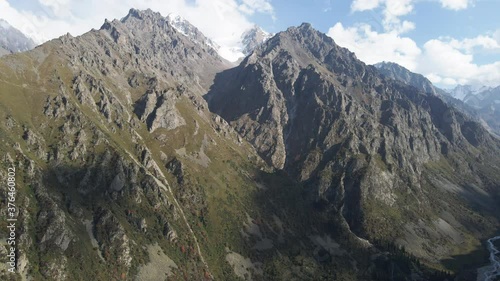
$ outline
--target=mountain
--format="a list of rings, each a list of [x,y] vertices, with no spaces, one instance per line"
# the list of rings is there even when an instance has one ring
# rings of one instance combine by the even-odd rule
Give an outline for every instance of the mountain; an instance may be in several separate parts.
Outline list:
[[[122,20],[105,21],[101,28],[77,37],[66,35],[26,52],[0,58],[0,182],[15,182],[16,194],[8,190],[9,184],[0,185],[1,192],[9,197],[0,201],[0,211],[17,219],[14,232],[17,275],[9,274],[8,256],[11,251],[5,242],[0,245],[0,280],[425,280],[450,280],[456,272],[459,277],[488,260],[479,242],[498,228],[499,143],[475,123],[434,96],[381,76],[375,68],[363,64],[348,50],[338,47],[333,40],[306,24],[277,34],[261,46],[235,68],[210,47],[179,31],[166,17],[152,11],[131,9]],[[7,220],[0,220],[0,240],[5,241],[11,236]],[[10,198],[15,198],[15,211],[8,210]]]
[[[15,169],[16,191],[15,195],[16,241],[15,255],[18,275],[9,275],[7,259],[10,250],[1,243],[0,279],[55,280],[248,280],[326,279],[344,280],[367,279],[373,274],[388,276],[391,263],[396,260],[403,266],[414,266],[419,277],[436,271],[418,266],[394,248],[388,253],[333,227],[331,219],[325,220],[303,197],[304,187],[285,173],[268,166],[249,143],[235,132],[221,117],[210,112],[203,97],[216,74],[230,66],[213,49],[193,40],[177,30],[168,19],[150,10],[142,11],[133,9],[121,20],[106,21],[99,30],[93,30],[79,37],[64,36],[50,41],[29,52],[3,57],[0,61],[0,181],[7,183],[9,167]],[[4,242],[9,235],[6,220],[1,220],[0,236]],[[7,210],[7,201],[1,200],[0,209]],[[7,185],[1,185],[1,193],[8,194]],[[355,271],[353,264],[364,269]],[[373,260],[360,257],[373,256]]]
[[[166,17],[171,26],[194,42],[207,47],[211,48],[227,59],[236,60],[251,53],[254,49],[270,38],[272,35],[264,31],[259,26],[255,26],[243,32],[237,47],[221,47],[211,39],[202,34],[200,30],[185,19],[178,15],[170,14]]]
[[[234,46],[227,46],[219,48],[219,54],[223,57],[233,62],[238,63],[242,61],[244,57],[251,53],[254,49],[258,47],[272,36],[272,35],[266,32],[256,25],[251,28],[245,31],[241,34],[240,39]]]
[[[375,65],[381,74],[389,78],[397,80],[414,87],[424,92],[437,95],[449,104],[483,125],[487,130],[500,137],[500,126],[499,122],[500,118],[498,107],[497,105],[500,104],[500,87],[494,88],[486,87],[458,86],[452,90],[443,90],[435,86],[426,78],[423,75],[414,73],[396,63],[384,62]]]
[[[37,45],[32,40],[26,36],[21,32],[13,27],[8,23],[4,20],[0,19],[0,56],[13,53],[22,52],[32,49]]]
[[[172,14],[167,15],[167,19],[172,27],[173,27],[179,32],[186,36],[192,41],[197,43],[203,46],[207,46],[217,51],[220,47],[214,42],[210,39],[206,37],[194,26],[188,21],[178,15]]]
[[[245,56],[249,55],[254,49],[258,47],[266,41],[271,37],[272,37],[272,34],[266,32],[261,28],[260,27],[255,25],[255,26],[248,30],[244,32],[241,36],[241,43],[243,47],[242,51]]]
[[[490,87],[484,86],[480,87],[464,86],[459,85],[450,91],[450,95],[461,99],[466,104],[476,110],[494,134],[500,137],[500,86],[494,87]]]
[[[461,85],[457,85],[456,87],[452,89],[448,89],[446,92],[451,96],[455,98],[460,100],[465,101],[469,98],[483,92],[487,92],[491,90],[492,89],[491,87],[483,86]]]
[[[333,39],[315,30],[308,23],[277,34],[234,68],[218,74],[206,98],[212,111],[222,116],[246,139],[252,144],[266,161],[278,169],[282,169],[306,187],[308,197],[322,214],[345,223],[346,228],[358,237],[372,241],[394,241],[426,262],[436,265],[440,261],[470,252],[469,244],[480,248],[481,232],[486,233],[498,227],[498,195],[500,185],[499,170],[500,143],[477,123],[436,96],[382,75],[377,68],[366,65],[357,59],[353,53],[336,45]]]
[[[410,72],[409,70],[395,63],[389,62],[382,62],[373,65],[378,69],[380,73],[389,78],[401,81],[408,85],[416,87],[423,92],[428,93],[435,95],[440,94],[446,93],[441,89],[437,88],[426,78],[422,75]]]
[[[160,280],[168,277],[174,280],[236,280],[232,267],[241,264],[261,271],[260,263],[247,261],[256,237],[269,244],[272,231],[279,233],[278,223],[263,229],[252,222],[259,219],[273,223],[272,207],[268,207],[268,214],[259,210],[267,201],[255,202],[259,186],[277,186],[271,190],[259,192],[259,197],[282,188],[272,182],[281,181],[290,189],[297,189],[296,185],[279,175],[266,174],[266,168],[250,146],[239,138],[220,117],[211,114],[201,94],[207,91],[207,83],[228,63],[208,48],[192,41],[174,28],[167,19],[156,12],[132,10],[122,20],[106,21],[101,28],[75,38],[68,35],[48,42],[25,54],[8,56],[0,59],[0,149],[2,153],[0,175],[2,182],[7,180],[7,167],[15,167],[17,188],[16,201],[18,222],[16,248],[18,278],[37,280],[121,280],[125,279]],[[15,278],[7,271],[4,254],[2,260],[0,279],[8,280]],[[276,220],[285,228],[289,220],[276,212]],[[3,241],[9,235],[3,219],[0,235]],[[249,235],[248,247],[237,235],[241,232]],[[3,199],[0,204],[3,210],[7,210],[7,204]],[[277,209],[281,204],[279,198],[274,197]],[[292,236],[283,232],[282,239]],[[293,235],[302,235],[300,229]]]

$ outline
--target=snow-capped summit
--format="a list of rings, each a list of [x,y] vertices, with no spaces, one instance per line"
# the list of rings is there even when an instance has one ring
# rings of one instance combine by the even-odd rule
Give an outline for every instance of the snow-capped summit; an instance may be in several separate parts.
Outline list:
[[[35,47],[36,45],[33,40],[24,35],[23,33],[10,25],[9,23],[2,19],[0,19],[0,56],[13,53],[27,51]]]
[[[225,45],[220,45],[211,39],[207,37],[196,27],[179,15],[171,13],[166,17],[172,27],[198,44],[207,46],[217,51],[220,56],[232,62],[236,62],[252,52],[257,47],[269,39],[272,35],[256,25],[242,33],[239,41],[235,44],[227,46]]]
[[[172,27],[173,27],[179,32],[191,39],[192,41],[202,45],[205,45],[217,51],[221,47],[212,40],[208,38],[197,28],[188,21],[180,16],[175,14],[168,14],[167,18]]]
[[[486,86],[482,86],[462,85],[457,85],[455,88],[446,90],[450,95],[451,96],[457,99],[464,101],[471,97],[491,90],[493,88]]]
[[[236,46],[224,46],[219,49],[219,54],[230,61],[235,62],[240,60],[251,53],[253,50],[261,45],[274,35],[267,32],[255,24],[253,27],[243,32]]]
[[[244,55],[247,55],[251,53],[255,48],[259,46],[265,42],[274,35],[265,31],[260,27],[256,25],[255,24],[252,28],[244,32],[241,37],[242,51]]]

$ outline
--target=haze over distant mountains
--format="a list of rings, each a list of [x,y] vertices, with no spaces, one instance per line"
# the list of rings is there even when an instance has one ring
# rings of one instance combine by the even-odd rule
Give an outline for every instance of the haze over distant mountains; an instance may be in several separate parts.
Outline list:
[[[477,268],[487,264],[487,250],[481,242],[495,235],[500,226],[500,140],[489,134],[474,116],[454,107],[424,78],[392,64],[385,75],[381,68],[367,65],[306,22],[271,36],[255,27],[242,37],[242,50],[249,54],[237,66],[220,56],[220,48],[190,23],[173,15],[165,17],[153,11],[132,9],[120,20],[105,21],[101,28],[77,37],[65,35],[24,53],[0,58],[0,182],[7,182],[7,167],[16,167],[18,218],[18,279],[47,280],[251,280],[475,280]],[[0,279],[8,278],[5,261],[0,262]],[[0,227],[0,239],[7,238],[6,227]],[[6,201],[0,201],[0,210],[6,210]],[[0,185],[1,192],[7,192],[5,185]]]
[[[13,27],[7,22],[4,20],[0,19],[0,56],[19,52],[23,52],[31,49],[35,47],[36,45],[33,40],[24,35],[23,33]]]

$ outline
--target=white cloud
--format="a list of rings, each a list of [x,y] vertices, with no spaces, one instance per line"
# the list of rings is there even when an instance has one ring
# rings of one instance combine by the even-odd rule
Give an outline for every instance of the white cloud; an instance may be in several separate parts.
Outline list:
[[[254,12],[258,12],[271,14],[275,13],[273,7],[268,1],[264,0],[242,0],[243,4],[239,5],[239,9],[250,15],[254,13]]]
[[[479,65],[474,62],[474,57],[472,53],[468,53],[464,46],[476,40],[472,39],[465,39],[460,41],[453,39],[445,41],[441,39],[436,39],[430,40],[424,44],[422,54],[418,59],[417,72],[424,74],[433,82],[451,86],[457,83],[462,84],[477,84],[493,86],[498,86],[500,83],[500,61]],[[487,36],[479,36],[475,38],[484,38]]]
[[[383,24],[386,30],[393,31],[400,33],[404,33],[411,30],[415,28],[415,24],[411,22],[407,21],[401,21],[400,17],[404,16],[412,12],[413,8],[412,4],[413,0],[385,0],[385,8],[383,13],[384,17]]]
[[[61,15],[70,16],[71,14],[70,3],[71,5],[71,0],[38,0],[38,1],[41,5],[50,9],[53,14],[61,16]]]
[[[347,48],[355,53],[357,57],[366,63],[371,64],[383,61],[391,61],[402,65],[411,70],[415,70],[417,59],[421,52],[416,43],[411,39],[407,37],[402,37],[395,32],[385,33],[379,33],[375,31],[367,24],[362,24],[355,27],[345,28],[341,23],[337,23],[328,31],[327,35],[333,38],[337,44]]]
[[[196,26],[206,35],[222,46],[231,47],[236,45],[242,32],[253,25],[247,16],[258,13],[274,16],[272,6],[268,0],[198,0],[194,1],[182,0],[151,0],[147,1],[139,0],[90,0],[86,1],[74,0],[38,0],[39,4],[47,11],[34,11],[18,10],[6,0],[0,0],[0,18],[4,18],[12,25],[31,37],[39,43],[62,35],[68,32],[75,36],[83,33],[93,28],[99,28],[103,23],[105,18],[112,19],[119,19],[125,16],[130,8],[149,9],[160,12],[164,16],[173,13],[180,15]],[[244,6],[243,10],[238,8]]]
[[[476,48],[482,48],[487,50],[500,51],[500,42],[494,36],[480,35],[474,38],[467,38],[462,40],[458,40],[451,38],[445,38],[449,40],[449,44],[455,48],[462,50],[468,53],[472,53]]]
[[[382,14],[383,18],[378,22],[383,26],[385,31],[390,32],[397,32],[399,35],[415,29],[415,23],[401,19],[401,17],[408,15],[414,10],[414,3],[418,2],[418,0],[354,0],[351,5],[351,12],[368,11],[373,10],[378,8],[382,8]],[[439,0],[442,6],[447,9],[458,10],[465,9],[473,4],[473,0]]]
[[[453,10],[460,10],[468,8],[468,6],[472,4],[472,0],[440,0],[440,2],[443,8],[445,8]]]
[[[383,19],[380,20],[375,18],[383,26],[385,31],[391,32],[395,32],[401,34],[409,31],[415,29],[415,23],[407,21],[403,21],[399,18],[412,12],[414,7],[412,3],[416,0],[354,0],[351,5],[351,10],[352,12],[372,10],[383,6]]]
[[[354,0],[351,5],[351,10],[354,12],[358,11],[362,11],[371,10],[376,8],[384,1],[382,0]]]
[[[344,27],[341,23],[337,23],[326,33],[340,45],[356,53],[357,57],[366,63],[373,64],[384,61],[396,62],[414,72],[423,74],[433,82],[441,86],[452,86],[458,84],[467,84],[496,86],[500,84],[500,61],[480,65],[474,62],[474,52],[485,50],[496,52],[500,52],[500,44],[494,37],[496,33],[491,35],[480,35],[473,38],[467,38],[460,40],[452,38],[441,38],[429,40],[420,48],[411,38],[402,36],[396,32],[387,32],[381,33],[374,31],[368,24],[360,24],[353,27]]]
[[[375,31],[369,24],[357,24],[351,27],[345,27],[340,23],[335,24],[327,33],[340,45],[346,47],[356,53],[357,57],[369,64],[385,61],[395,62],[415,72],[424,74],[433,82],[439,85],[452,86],[458,83],[463,84],[475,84],[496,85],[500,84],[500,61],[479,65],[474,62],[474,55],[479,52],[492,53],[500,53],[500,29],[493,33],[459,40],[454,38],[444,37],[430,40],[420,47],[411,38],[401,35],[416,28],[413,22],[401,19],[414,11],[414,4],[419,0],[354,0],[351,5],[351,12],[375,10],[373,9],[381,8],[381,19],[375,18],[378,13],[372,13],[374,19],[383,27],[383,31]],[[474,0],[439,0],[443,8],[455,10],[465,9],[472,5]]]

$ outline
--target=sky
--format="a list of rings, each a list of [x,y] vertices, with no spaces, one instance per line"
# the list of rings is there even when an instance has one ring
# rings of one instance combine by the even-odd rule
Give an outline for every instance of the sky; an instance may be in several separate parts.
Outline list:
[[[308,21],[317,29],[333,38],[336,43],[354,52],[358,58],[368,64],[384,61],[396,62],[413,71],[424,75],[439,87],[451,88],[458,84],[466,84],[495,86],[500,85],[500,9],[500,0],[274,0],[15,0],[0,0],[0,17],[39,43],[52,39],[67,33],[77,36],[94,28],[98,29],[106,19],[119,19],[125,16],[130,8],[151,9],[165,16],[174,13],[184,17],[225,49],[237,46],[242,32],[256,24],[269,32],[275,33]]]

